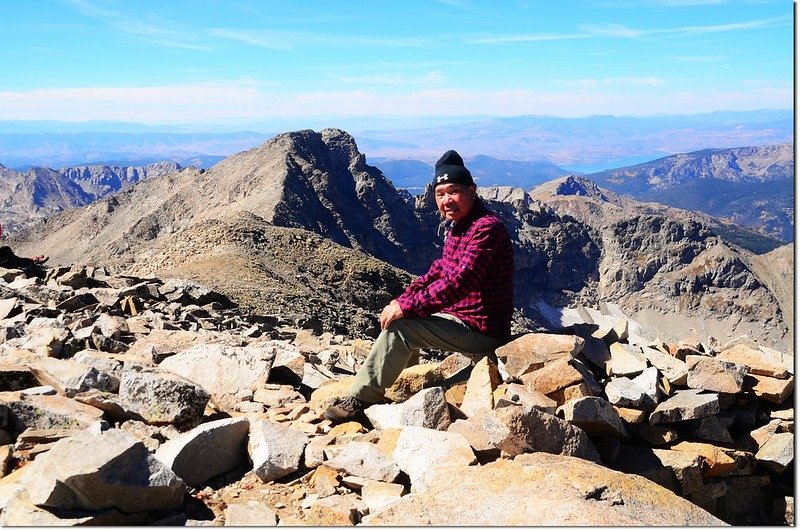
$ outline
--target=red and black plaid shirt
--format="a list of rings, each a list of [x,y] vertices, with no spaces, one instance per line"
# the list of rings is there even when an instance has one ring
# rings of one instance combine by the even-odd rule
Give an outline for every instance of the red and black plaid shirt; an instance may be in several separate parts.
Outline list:
[[[509,235],[501,220],[485,207],[481,201],[477,200],[468,216],[453,226],[446,239],[442,257],[433,262],[427,273],[415,279],[397,299],[405,318],[417,318],[440,312],[453,315],[475,330],[492,337],[507,340],[510,336],[510,322],[513,310],[513,252]]]

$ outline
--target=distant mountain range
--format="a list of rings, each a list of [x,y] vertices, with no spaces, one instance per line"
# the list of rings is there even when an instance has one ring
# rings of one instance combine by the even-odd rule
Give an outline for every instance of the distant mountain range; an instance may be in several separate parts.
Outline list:
[[[571,173],[548,161],[529,161],[501,160],[483,155],[465,157],[465,162],[478,186],[511,186],[529,188],[541,183]],[[405,159],[377,158],[367,160],[378,167],[393,183],[396,187],[406,189],[412,192],[420,192],[429,184],[434,173],[434,165],[417,160]]]
[[[526,161],[545,160],[573,172],[590,173],[610,168],[627,166],[674,154],[709,148],[725,148],[779,144],[794,141],[794,116],[791,110],[767,110],[747,112],[718,112],[686,116],[672,115],[638,117],[594,116],[583,118],[558,118],[550,116],[519,116],[424,128],[396,130],[366,130],[354,134],[362,150],[370,157],[410,158],[432,163],[447,149],[455,149],[466,158],[480,154],[500,159]]]
[[[180,166],[172,162],[160,162],[139,167],[124,166],[76,166],[55,170],[45,167],[33,167],[21,172],[9,169],[0,164],[0,221],[6,233],[13,233],[61,211],[89,204],[107,195],[121,191],[146,178],[164,175],[178,171]]]
[[[728,149],[707,149],[690,153],[673,155],[638,165],[590,174],[586,177],[606,188],[639,200],[656,202],[688,210],[698,210],[727,221],[755,228],[765,235],[784,241],[794,241],[794,144],[786,143],[777,145]]]
[[[536,162],[547,161],[569,171],[587,173],[649,161],[668,155],[705,149],[756,146],[793,142],[794,112],[790,109],[737,112],[720,112],[692,115],[664,115],[637,117],[593,116],[582,118],[559,118],[548,116],[491,117],[487,116],[429,117],[407,120],[343,118],[320,124],[311,119],[288,126],[285,122],[252,123],[235,126],[203,125],[147,126],[139,124],[111,122],[89,122],[81,123],[0,121],[0,162],[12,169],[26,169],[31,166],[63,167],[77,165],[141,165],[164,160],[207,168],[225,157],[262,144],[279,132],[310,128],[338,127],[352,132],[362,152],[370,158],[415,159],[432,165],[445,150],[456,149],[466,158],[481,155],[503,160]]]

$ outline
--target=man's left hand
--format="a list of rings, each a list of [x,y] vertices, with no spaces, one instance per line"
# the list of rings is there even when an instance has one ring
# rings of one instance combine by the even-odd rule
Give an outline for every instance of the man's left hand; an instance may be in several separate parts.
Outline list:
[[[385,306],[381,313],[380,318],[381,329],[386,330],[392,322],[403,317],[403,312],[399,304],[396,300],[392,300],[387,306]]]

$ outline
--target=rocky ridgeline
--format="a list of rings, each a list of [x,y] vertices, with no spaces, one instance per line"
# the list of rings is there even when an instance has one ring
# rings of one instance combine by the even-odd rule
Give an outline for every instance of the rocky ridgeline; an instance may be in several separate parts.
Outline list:
[[[372,429],[355,422],[334,426],[320,415],[333,398],[346,392],[371,343],[325,333],[306,315],[251,315],[237,308],[226,298],[193,282],[112,276],[101,268],[51,268],[39,279],[15,270],[0,270],[0,452],[4,478],[0,482],[0,525],[48,526],[81,524],[244,525],[554,525],[713,526],[724,524],[793,524],[793,359],[742,338],[723,345],[693,341],[671,344],[644,339],[638,327],[611,307],[565,311],[571,323],[566,334],[526,333],[496,351],[496,358],[476,361],[458,353],[425,352],[421,364],[407,368],[386,395],[390,402],[366,409]]]

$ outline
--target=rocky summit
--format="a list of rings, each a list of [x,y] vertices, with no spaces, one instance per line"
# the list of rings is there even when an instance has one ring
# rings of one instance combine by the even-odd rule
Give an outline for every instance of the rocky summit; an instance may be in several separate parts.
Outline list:
[[[379,170],[367,164],[351,135],[337,129],[283,133],[257,148],[229,157],[206,171],[188,168],[160,177],[149,178],[124,191],[98,200],[84,208],[65,211],[9,240],[16,250],[27,255],[47,254],[56,265],[105,266],[118,273],[184,277],[190,269],[194,277],[247,306],[253,304],[244,280],[235,287],[223,279],[237,275],[256,287],[265,275],[229,274],[233,262],[250,271],[271,267],[249,248],[274,249],[288,241],[289,245],[278,251],[284,268],[294,268],[302,280],[284,276],[276,283],[294,297],[307,279],[309,291],[330,291],[333,300],[351,298],[351,290],[313,283],[326,274],[314,267],[325,260],[308,260],[308,253],[294,247],[293,240],[250,234],[259,244],[242,243],[242,239],[210,249],[201,234],[216,223],[242,213],[259,226],[269,225],[314,232],[307,239],[331,241],[352,253],[354,263],[369,256],[412,274],[421,274],[441,252],[443,231],[430,188],[416,198],[396,189]],[[673,216],[657,210],[616,205],[622,213],[606,216],[582,216],[516,188],[478,188],[482,196],[501,217],[511,233],[515,251],[515,302],[522,327],[558,331],[561,324],[548,317],[553,309],[613,302],[665,339],[678,340],[686,335],[711,337],[722,343],[744,333],[767,346],[787,348],[792,344],[791,285],[759,263],[759,256],[739,245],[716,224],[686,216]],[[371,323],[348,328],[351,333],[364,334],[366,329],[376,329],[374,314]],[[591,208],[610,209],[610,201],[594,197]],[[332,319],[342,324],[351,318],[349,309]],[[233,254],[211,258],[224,247]],[[329,311],[337,311],[335,303],[325,303]],[[389,289],[384,292],[394,297],[401,291]],[[375,278],[371,272],[363,272],[361,278]]]
[[[621,201],[610,192],[574,178],[532,192],[510,187],[480,188],[480,195],[502,219],[512,235],[516,260],[514,338],[488,358],[477,360],[454,352],[424,351],[387,392],[387,403],[367,408],[364,423],[331,424],[321,414],[332,400],[345,393],[378,334],[378,312],[441,252],[442,230],[430,187],[418,198],[398,190],[375,168],[366,164],[352,137],[337,129],[283,133],[257,148],[229,157],[207,171],[188,168],[147,178],[119,192],[49,217],[7,240],[18,255],[50,255],[47,264],[0,271],[0,524],[11,526],[101,524],[269,526],[432,525],[696,526],[794,524],[792,245],[761,254],[740,245],[718,223],[670,209]],[[87,177],[82,184],[98,188],[100,182]]]
[[[741,337],[716,347],[699,340],[668,342],[644,338],[648,332],[614,306],[574,308],[561,316],[570,323],[563,333],[525,332],[480,361],[453,352],[423,351],[419,364],[406,368],[388,393],[389,401],[366,409],[367,422],[333,425],[321,415],[332,399],[345,393],[372,342],[320,331],[318,323],[292,314],[250,312],[223,295],[194,281],[112,274],[103,268],[45,266],[32,275],[16,269],[0,269],[0,455],[0,524],[7,526],[125,525],[258,526],[446,525],[517,526],[698,526],[794,524],[793,357]]]

